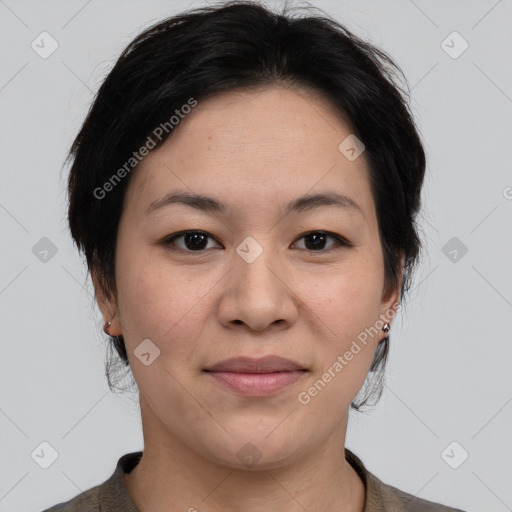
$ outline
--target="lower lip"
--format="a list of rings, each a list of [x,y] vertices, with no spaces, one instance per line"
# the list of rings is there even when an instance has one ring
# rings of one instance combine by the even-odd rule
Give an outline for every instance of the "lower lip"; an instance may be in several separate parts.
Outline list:
[[[255,374],[228,372],[206,372],[213,378],[230,389],[240,394],[247,396],[265,396],[276,392],[298,381],[307,371],[298,370],[300,371],[291,371],[262,374]]]

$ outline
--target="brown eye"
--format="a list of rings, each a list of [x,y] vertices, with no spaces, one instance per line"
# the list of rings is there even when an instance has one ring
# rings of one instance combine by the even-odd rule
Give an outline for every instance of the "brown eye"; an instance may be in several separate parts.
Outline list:
[[[305,239],[305,250],[316,252],[328,252],[343,247],[351,247],[352,245],[348,241],[333,233],[322,231],[314,231],[302,235],[300,239]],[[333,240],[333,242],[326,250],[326,245],[329,239]]]
[[[164,240],[163,244],[173,250],[179,250],[187,252],[199,252],[208,249],[208,239],[213,239],[208,233],[201,231],[186,231],[172,235]],[[176,241],[182,241],[178,244]],[[172,246],[178,246],[176,248]]]

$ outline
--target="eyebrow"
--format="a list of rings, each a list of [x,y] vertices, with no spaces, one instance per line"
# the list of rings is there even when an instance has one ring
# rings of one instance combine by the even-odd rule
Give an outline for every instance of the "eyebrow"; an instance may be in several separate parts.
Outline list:
[[[288,203],[283,214],[299,213],[323,207],[332,206],[348,209],[358,212],[365,218],[363,210],[354,200],[345,195],[331,192],[311,194],[302,196]],[[173,204],[182,204],[205,212],[218,213],[224,213],[227,209],[226,205],[214,198],[202,195],[185,192],[171,192],[160,199],[153,201],[146,210],[147,215],[157,210]]]

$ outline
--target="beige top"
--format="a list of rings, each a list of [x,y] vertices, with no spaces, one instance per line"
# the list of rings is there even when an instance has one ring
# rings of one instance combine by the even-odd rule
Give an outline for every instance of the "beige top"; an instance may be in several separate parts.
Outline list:
[[[142,451],[125,454],[119,459],[114,472],[105,482],[90,489],[63,503],[58,504],[42,512],[139,512],[129,495],[124,480],[124,474],[130,472],[138,463],[142,455]],[[361,460],[345,447],[345,457],[361,478],[365,485],[366,491],[366,501],[364,512],[465,512],[459,509],[452,508],[416,497],[384,483],[365,468]]]

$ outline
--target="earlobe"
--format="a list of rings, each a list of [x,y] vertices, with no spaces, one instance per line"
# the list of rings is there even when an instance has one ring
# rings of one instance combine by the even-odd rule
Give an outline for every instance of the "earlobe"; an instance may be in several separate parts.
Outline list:
[[[401,293],[403,277],[403,272],[405,260],[402,250],[401,255],[401,265],[397,283],[395,287],[391,289],[384,289],[381,301],[381,318],[390,325],[391,325],[392,320],[396,315],[400,306]]]
[[[400,306],[401,286],[401,279],[397,285],[395,289],[388,292],[385,298],[382,302],[381,318],[390,325],[397,313]]]
[[[115,321],[115,317],[112,317],[112,321],[110,320],[106,320],[103,327],[103,330],[107,335],[112,336],[119,336],[123,334],[122,331],[121,327],[117,321]]]
[[[106,321],[104,325],[103,330],[106,334],[110,335],[110,332],[109,334],[108,330],[111,326],[112,325],[110,321]]]

